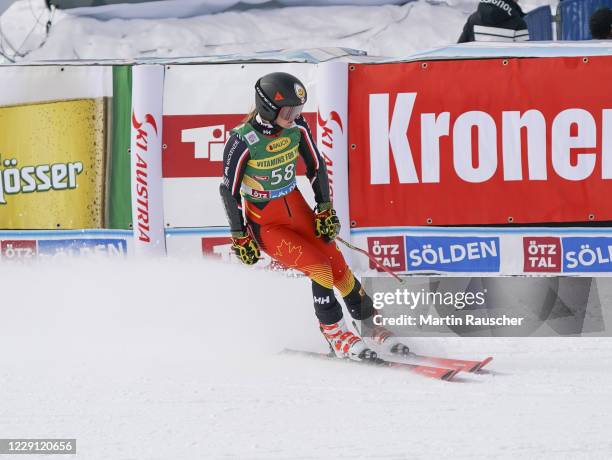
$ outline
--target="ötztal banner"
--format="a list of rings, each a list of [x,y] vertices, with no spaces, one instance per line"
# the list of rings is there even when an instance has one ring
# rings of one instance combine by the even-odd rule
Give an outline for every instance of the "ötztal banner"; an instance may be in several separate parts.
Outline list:
[[[612,80],[612,56],[588,57],[440,61],[351,66],[349,73],[349,167],[350,215],[353,226],[366,227],[413,225],[441,225],[592,221],[612,220],[612,201],[609,196],[612,185],[612,92],[608,89]]]
[[[554,276],[564,273],[582,276],[586,274],[599,274],[607,276],[612,272],[612,231],[608,228],[566,227],[562,228],[528,227],[391,227],[383,228],[354,229],[351,233],[353,244],[367,249],[376,263],[365,257],[356,258],[352,268],[361,272],[369,271],[370,275],[375,271],[383,275],[385,270],[400,273],[426,274],[430,273],[457,274],[477,273],[491,275],[523,275]]]

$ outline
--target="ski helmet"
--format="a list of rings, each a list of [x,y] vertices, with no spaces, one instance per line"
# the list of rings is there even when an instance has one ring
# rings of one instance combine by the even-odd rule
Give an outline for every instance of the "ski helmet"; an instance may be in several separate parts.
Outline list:
[[[275,121],[280,112],[283,119],[293,120],[300,114],[307,99],[307,93],[305,88],[301,81],[294,76],[290,74],[282,72],[273,72],[262,77],[255,83],[255,98],[256,110],[264,120],[271,122]]]

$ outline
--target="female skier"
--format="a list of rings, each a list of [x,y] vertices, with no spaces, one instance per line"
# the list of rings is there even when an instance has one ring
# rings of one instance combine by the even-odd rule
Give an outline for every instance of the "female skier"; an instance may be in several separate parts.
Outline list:
[[[359,360],[376,360],[377,354],[348,328],[343,318],[342,309],[334,294],[334,287],[340,292],[351,316],[357,321],[361,321],[362,333],[392,352],[406,354],[409,350],[385,329],[374,326],[371,319],[375,311],[371,300],[349,268],[334,241],[340,229],[340,223],[330,199],[329,186],[326,166],[315,144],[308,125],[301,112],[307,98],[306,87],[295,77],[287,73],[277,72],[263,76],[255,84],[255,109],[242,124],[233,129],[225,148],[223,157],[224,175],[220,190],[230,227],[234,251],[243,264],[252,265],[260,258],[260,248],[285,267],[299,270],[311,279],[315,313],[320,323],[320,329],[336,356]],[[311,182],[317,204],[313,213],[296,186],[296,163],[299,156],[306,164],[306,174]]]

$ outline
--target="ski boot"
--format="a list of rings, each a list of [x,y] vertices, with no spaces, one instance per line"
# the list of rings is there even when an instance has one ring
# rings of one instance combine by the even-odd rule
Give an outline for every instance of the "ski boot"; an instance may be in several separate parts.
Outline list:
[[[384,354],[395,354],[401,356],[408,356],[410,353],[409,347],[402,343],[399,338],[390,331],[384,327],[374,324],[373,319],[377,313],[373,306],[373,301],[356,279],[355,287],[344,299],[348,309],[353,319],[353,325],[370,347],[378,349]]]
[[[385,327],[374,324],[372,318],[368,318],[368,319],[357,322],[355,319],[353,323],[356,330],[360,331],[365,341],[375,347],[380,349],[383,354],[394,354],[400,356],[410,356],[410,350],[408,346],[404,344],[401,340]]]
[[[375,362],[378,360],[377,353],[368,347],[367,347],[362,338],[348,329],[343,318],[337,322],[332,324],[326,324],[320,323],[320,330],[327,341],[333,354],[340,358],[346,358],[357,361],[370,361]]]

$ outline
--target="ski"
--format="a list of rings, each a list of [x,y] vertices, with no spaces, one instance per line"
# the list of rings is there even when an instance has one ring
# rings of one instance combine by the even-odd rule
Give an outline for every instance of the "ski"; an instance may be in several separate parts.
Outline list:
[[[437,367],[427,365],[389,361],[380,358],[375,361],[355,361],[347,359],[338,359],[335,355],[317,352],[289,349],[284,349],[281,353],[286,354],[303,356],[328,360],[335,360],[364,365],[385,367],[412,372],[427,377],[446,381],[450,381],[463,369],[455,368]]]
[[[434,356],[414,354],[415,353],[410,353],[407,355],[401,355],[397,354],[389,355],[395,358],[400,358],[415,361],[420,364],[425,364],[458,369],[467,372],[474,373],[479,371],[493,360],[493,357],[488,357],[481,361],[475,360],[456,359]]]

